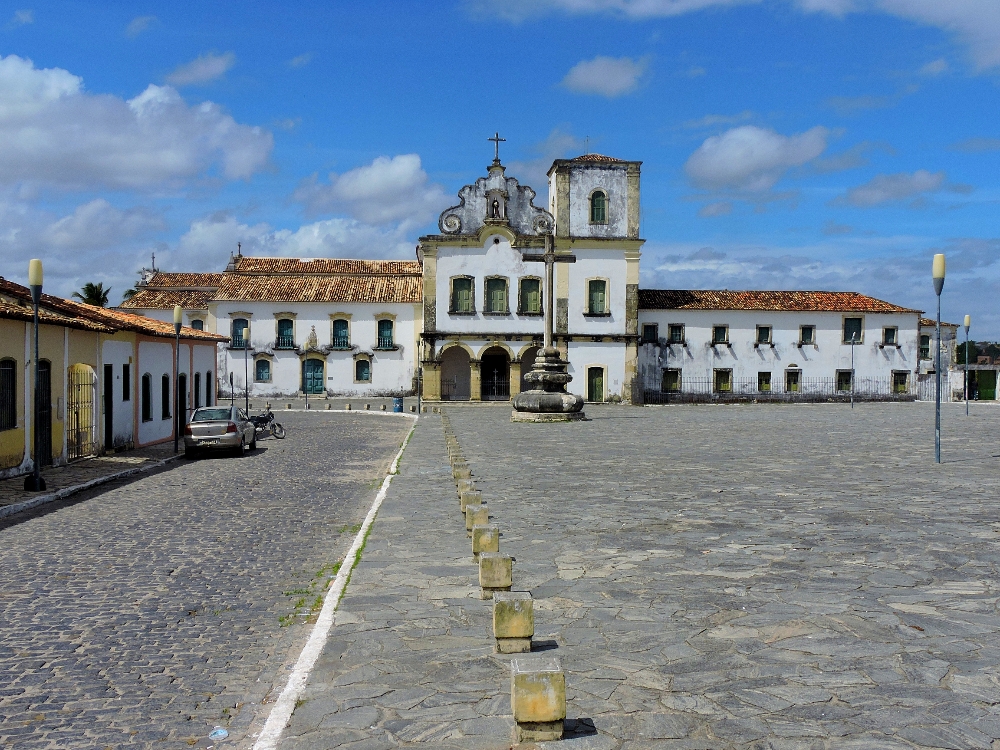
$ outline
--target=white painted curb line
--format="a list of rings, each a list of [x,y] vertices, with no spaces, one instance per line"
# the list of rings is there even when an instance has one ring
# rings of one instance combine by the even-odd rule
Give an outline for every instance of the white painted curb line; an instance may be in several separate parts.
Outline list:
[[[160,468],[179,458],[183,454],[178,454],[157,462],[129,469],[94,479],[84,483],[64,488],[56,492],[38,496],[22,502],[0,507],[0,519],[52,502],[58,501],[78,493],[119,479]]]
[[[272,709],[254,745],[252,750],[274,750],[295,708],[296,703],[305,688],[311,671],[322,652],[333,624],[334,615],[344,591],[348,579],[354,567],[357,554],[377,514],[390,486],[392,478],[398,471],[399,462],[417,424],[418,416],[402,414],[413,419],[413,423],[392,463],[377,495],[332,585],[328,590],[322,608],[308,640],[299,656],[286,685]]]

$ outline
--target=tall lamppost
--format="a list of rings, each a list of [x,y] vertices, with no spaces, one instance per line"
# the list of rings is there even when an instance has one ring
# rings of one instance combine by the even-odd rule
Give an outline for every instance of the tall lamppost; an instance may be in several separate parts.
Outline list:
[[[249,415],[249,385],[248,352],[250,345],[250,321],[248,317],[245,329],[244,352],[245,376],[245,410],[247,415]]]
[[[941,395],[941,294],[944,286],[946,264],[944,254],[934,254],[932,268],[932,275],[937,301],[935,366],[936,386],[935,435],[935,462],[940,464],[940,417]]]
[[[967,314],[964,318],[964,327],[966,335],[966,344],[964,356],[964,394],[966,405],[966,415],[969,416],[968,381],[969,351],[969,332],[971,324],[971,316]]]
[[[854,408],[855,373],[855,347],[857,336],[857,332],[852,332],[851,345],[851,352],[852,356],[851,363],[851,408]]]
[[[34,456],[32,474],[25,478],[24,487],[25,491],[37,492],[46,490],[46,484],[40,473],[40,460],[41,450],[39,424],[41,405],[41,392],[39,388],[39,305],[42,291],[43,279],[43,267],[40,259],[33,259],[29,261],[28,278],[33,306],[34,356],[34,402],[32,423],[33,427],[33,434]]]
[[[175,380],[174,384],[175,394],[175,410],[174,453],[178,453],[178,447],[179,435],[182,425],[182,420],[180,404],[179,373],[179,336],[182,325],[183,317],[183,308],[179,305],[175,305],[173,311],[173,318],[175,333]]]

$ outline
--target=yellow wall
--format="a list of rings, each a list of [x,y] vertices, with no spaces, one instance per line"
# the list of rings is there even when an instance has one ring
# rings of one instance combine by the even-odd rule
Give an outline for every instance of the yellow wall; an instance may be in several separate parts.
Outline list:
[[[12,358],[15,362],[15,392],[17,419],[17,425],[15,429],[0,431],[0,470],[14,468],[22,463],[24,456],[25,429],[24,408],[24,341],[26,322],[0,319],[0,359]]]

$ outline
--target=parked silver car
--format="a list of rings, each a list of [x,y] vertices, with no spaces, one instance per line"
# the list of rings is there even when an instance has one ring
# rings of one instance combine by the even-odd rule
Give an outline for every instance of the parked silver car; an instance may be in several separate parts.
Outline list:
[[[238,407],[214,406],[196,409],[184,430],[185,458],[193,458],[203,451],[214,450],[228,450],[242,456],[247,449],[256,450],[256,431],[254,423],[249,420],[244,410]]]

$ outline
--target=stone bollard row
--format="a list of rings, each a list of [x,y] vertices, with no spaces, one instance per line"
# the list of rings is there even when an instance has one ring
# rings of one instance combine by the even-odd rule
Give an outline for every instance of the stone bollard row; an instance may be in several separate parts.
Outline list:
[[[529,592],[512,591],[514,558],[499,552],[499,525],[489,523],[489,510],[481,491],[476,489],[471,470],[447,416],[441,414],[449,460],[467,533],[471,537],[473,557],[478,563],[481,599],[493,601],[493,630],[496,652],[502,654],[526,654],[530,652],[534,629],[533,600]],[[513,737],[515,743],[559,740],[563,735],[563,723],[566,716],[565,675],[556,659],[526,656],[511,661],[511,704],[515,722]]]

